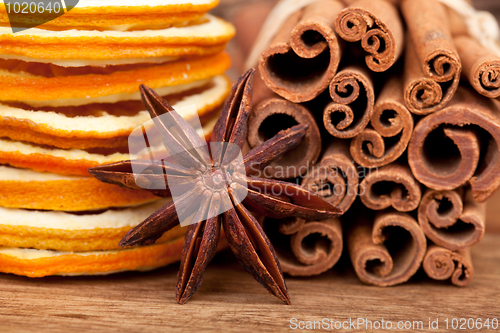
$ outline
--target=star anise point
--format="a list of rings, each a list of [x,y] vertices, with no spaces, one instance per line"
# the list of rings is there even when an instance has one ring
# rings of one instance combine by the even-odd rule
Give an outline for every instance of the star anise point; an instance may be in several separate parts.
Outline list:
[[[252,105],[252,82],[254,74],[253,68],[243,75],[235,84],[216,124],[210,141],[210,153],[194,129],[178,115],[174,109],[151,89],[143,85],[140,86],[142,99],[162,136],[165,148],[170,154],[170,160],[150,160],[145,172],[136,175],[130,166],[137,161],[126,161],[88,170],[99,180],[132,188],[163,183],[166,189],[145,188],[156,194],[167,196],[178,186],[182,193],[130,231],[120,242],[121,247],[151,244],[181,221],[195,221],[187,227],[176,291],[176,300],[182,305],[190,298],[201,284],[204,270],[215,254],[222,225],[230,247],[247,271],[270,292],[285,303],[290,305],[290,298],[277,256],[269,240],[256,219],[245,206],[249,206],[253,212],[280,218],[295,216],[307,219],[319,219],[332,217],[341,213],[339,209],[316,195],[295,184],[258,177],[266,166],[299,144],[308,129],[308,124],[301,124],[280,132],[272,138],[241,157],[241,149],[247,137],[247,121]],[[168,127],[163,116],[166,112],[169,117]],[[274,189],[282,189],[282,194],[273,193]],[[179,154],[179,147],[184,147],[184,151]]]

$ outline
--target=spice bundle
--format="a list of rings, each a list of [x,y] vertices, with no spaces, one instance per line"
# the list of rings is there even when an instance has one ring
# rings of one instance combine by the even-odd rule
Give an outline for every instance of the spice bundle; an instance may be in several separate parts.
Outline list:
[[[64,8],[65,14],[45,23],[44,16],[9,15],[12,8],[0,3],[0,194],[0,271],[35,277],[56,274],[102,274],[131,269],[147,270],[180,260],[185,229],[178,227],[168,232],[154,245],[122,250],[118,244],[127,232],[166,203],[147,191],[122,188],[100,182],[88,174],[89,167],[129,159],[128,140],[133,130],[150,119],[139,93],[139,85],[143,83],[153,88],[179,110],[184,106],[196,104],[205,135],[209,136],[217,118],[219,108],[229,92],[230,82],[224,75],[230,64],[229,56],[224,52],[225,45],[235,32],[231,24],[206,13],[219,2],[212,0],[176,1],[120,1],[82,1],[74,8]]]
[[[250,57],[248,65],[258,67],[254,107],[250,116],[248,143],[253,147],[280,130],[304,123],[309,125],[302,143],[271,165],[263,176],[282,179],[297,179],[302,185],[343,210],[343,217],[319,221],[311,221],[295,218],[263,220],[263,224],[277,252],[283,271],[291,275],[307,276],[321,273],[333,267],[345,248],[360,280],[368,284],[388,286],[406,282],[421,266],[429,277],[465,287],[471,280],[474,273],[469,249],[482,239],[485,229],[485,201],[500,187],[500,105],[497,99],[500,95],[500,55],[486,48],[468,32],[469,28],[461,16],[437,0],[401,1],[375,0],[318,0],[297,5],[291,14],[273,10],[268,20],[279,23],[274,32],[266,22],[254,45],[261,54],[259,59]],[[280,1],[275,8],[296,5],[293,1]]]

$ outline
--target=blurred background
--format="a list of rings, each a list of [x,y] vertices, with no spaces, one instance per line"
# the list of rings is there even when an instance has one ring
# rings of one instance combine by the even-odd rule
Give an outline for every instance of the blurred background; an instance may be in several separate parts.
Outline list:
[[[231,10],[230,7],[237,6],[241,6],[242,4],[257,3],[272,3],[276,2],[273,0],[220,0],[220,6],[216,8],[218,13],[224,13]],[[500,16],[500,0],[472,0],[472,4],[478,9],[483,10],[488,10],[494,14],[498,19]]]
[[[497,18],[498,21],[500,18],[500,1],[496,0],[473,0],[472,2],[476,8],[483,10],[488,10],[494,14]]]

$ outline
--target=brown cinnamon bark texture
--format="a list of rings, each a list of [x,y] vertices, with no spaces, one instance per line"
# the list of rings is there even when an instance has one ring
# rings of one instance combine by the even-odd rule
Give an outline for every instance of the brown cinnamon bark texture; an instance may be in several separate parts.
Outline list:
[[[271,98],[263,101],[254,108],[249,118],[248,133],[248,141],[251,147],[256,147],[275,135],[281,130],[289,128],[299,124],[306,124],[309,126],[301,143],[295,148],[291,150],[265,168],[262,177],[266,177],[280,179],[288,179],[297,177],[305,174],[310,166],[316,162],[320,154],[322,145],[319,129],[314,118],[307,108],[301,105],[292,103],[281,98]]]
[[[451,251],[433,244],[429,246],[423,262],[423,266],[424,270],[429,277],[436,280],[446,280],[450,278],[452,283],[457,286],[463,287],[469,284],[472,280],[474,273],[471,257],[469,249],[457,251]]]
[[[449,24],[449,28],[452,35],[454,37],[462,35],[468,35],[469,33],[468,28],[462,16],[453,9],[445,5],[445,9],[447,14]]]
[[[411,169],[416,179],[430,188],[438,190],[451,190],[467,183],[471,184],[474,200],[484,202],[500,185],[500,112],[497,101],[482,97],[474,91],[460,87],[449,106],[439,112],[427,116],[420,120],[415,127],[408,148],[408,161]]]
[[[256,68],[256,73],[253,86],[253,101],[254,109],[252,110],[255,110],[257,105],[258,105],[263,101],[267,99],[273,98],[282,99],[282,98],[269,89],[264,82],[260,74],[260,70]]]
[[[350,226],[347,236],[347,245],[352,264],[358,277],[365,283],[380,286],[391,286],[405,282],[417,272],[426,252],[426,238],[416,220],[410,214],[391,211],[383,211],[376,213],[373,223],[368,215],[360,216],[355,220],[346,221]]]
[[[421,191],[420,184],[416,181],[407,165],[394,163],[377,169],[372,169],[365,177],[361,183],[359,192],[360,198],[364,205],[369,208],[375,210],[380,210],[392,207],[397,210],[403,212],[407,212],[415,210],[419,205],[421,197]]]
[[[349,42],[356,42],[361,41],[361,46],[368,54],[365,58],[367,66],[373,71],[378,72],[383,72],[390,68],[401,55],[403,48],[403,29],[401,20],[396,7],[392,4],[384,0],[360,0],[352,3],[349,7],[344,9],[338,16],[335,23],[335,29],[338,35],[343,39]]]
[[[319,221],[310,221],[303,223],[301,227],[293,234],[289,238],[289,248],[274,242],[272,243],[277,249],[278,256],[281,266],[283,272],[295,276],[310,276],[322,273],[333,267],[338,261],[341,255],[343,247],[342,228],[340,220],[335,218]]]
[[[459,250],[463,250],[479,242],[483,237],[485,230],[485,224],[486,204],[476,202],[473,198],[471,188],[463,189],[461,188],[453,191],[439,191],[427,189],[423,197],[418,210],[418,219],[419,223],[427,237],[437,245],[453,251]]]
[[[281,268],[284,272],[294,276],[307,276],[316,275],[325,272],[334,266],[339,259],[343,249],[342,238],[342,225],[339,220],[335,218],[321,221],[307,221],[297,233],[293,234],[290,240],[290,247],[298,263],[289,261],[285,259],[281,261]]]
[[[423,0],[419,1],[409,0],[402,0],[401,9],[407,25],[409,34],[406,39],[405,74],[404,82],[405,90],[405,101],[409,110],[416,114],[428,114],[441,109],[448,103],[455,93],[460,79],[461,69],[461,63],[458,55],[449,29],[449,25],[445,9],[437,0]]]
[[[476,91],[482,95],[491,98],[496,98],[500,96],[500,57],[490,52],[474,39],[468,36],[459,36],[454,39],[457,50],[463,65],[463,73]]]
[[[447,8],[450,29],[463,67],[462,76],[467,78],[467,79],[477,92],[484,96],[491,98],[496,98],[500,96],[500,57],[481,45],[477,40],[470,36],[467,26],[463,18],[454,9]]]
[[[348,143],[346,140],[334,139],[329,144],[324,153],[319,163],[314,166],[304,178],[301,185],[305,188],[317,194],[327,201],[338,207],[345,212],[351,207],[358,193],[359,179],[356,165],[353,162],[349,154]]]
[[[374,105],[374,92],[373,83],[370,75],[366,69],[360,66],[354,65],[349,65],[338,72],[332,80],[329,87],[330,97],[334,100],[325,107],[323,115],[323,122],[326,129],[332,136],[339,138],[352,138],[359,134],[367,125],[371,118]]]
[[[338,14],[345,6],[339,1],[333,0],[321,0],[310,5],[291,16],[284,24],[271,43],[262,54],[258,64],[263,79],[267,86],[276,93],[290,101],[298,103],[308,101],[313,99],[326,89],[337,70],[342,51],[334,30],[334,21]]]
[[[404,104],[402,79],[397,77],[392,77],[384,86],[379,95],[375,104],[370,123],[371,127],[367,127],[351,141],[350,152],[353,159],[359,164],[365,167],[370,168],[378,167],[389,164],[397,159],[403,154],[406,149],[412,134],[414,124],[412,116]]]

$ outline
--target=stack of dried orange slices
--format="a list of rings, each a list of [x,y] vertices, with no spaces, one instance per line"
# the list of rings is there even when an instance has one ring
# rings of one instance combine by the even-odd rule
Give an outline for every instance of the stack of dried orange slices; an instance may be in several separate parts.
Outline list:
[[[143,270],[155,268],[179,260],[185,229],[175,228],[163,236],[155,245],[131,249],[119,249],[118,242],[128,231],[165,203],[147,192],[130,190],[102,183],[90,177],[87,171],[89,167],[132,158],[128,153],[128,136],[136,128],[150,119],[140,100],[139,85],[144,84],[153,88],[176,108],[195,104],[205,135],[209,135],[218,115],[218,109],[229,92],[230,84],[224,73],[230,65],[230,59],[224,51],[225,45],[234,34],[234,28],[228,23],[207,13],[219,0],[106,0],[80,0],[77,6],[63,16],[34,28],[12,33],[5,6],[0,5],[0,271],[34,277],[53,275],[103,274],[125,270]],[[12,23],[23,25],[21,16]]]

